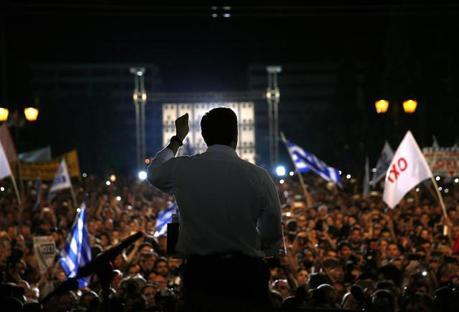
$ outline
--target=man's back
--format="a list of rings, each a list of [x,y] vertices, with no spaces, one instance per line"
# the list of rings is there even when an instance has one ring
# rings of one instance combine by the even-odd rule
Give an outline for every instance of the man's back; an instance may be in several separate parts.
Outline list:
[[[224,145],[212,145],[205,153],[191,157],[181,157],[170,160],[156,169],[150,170],[150,182],[159,188],[173,193],[176,197],[180,212],[180,232],[177,250],[184,255],[202,255],[224,253],[240,253],[261,258],[265,254],[262,250],[274,251],[281,238],[279,201],[275,187],[266,171],[254,165],[240,159],[232,148]],[[169,176],[169,181],[165,183],[163,176]]]

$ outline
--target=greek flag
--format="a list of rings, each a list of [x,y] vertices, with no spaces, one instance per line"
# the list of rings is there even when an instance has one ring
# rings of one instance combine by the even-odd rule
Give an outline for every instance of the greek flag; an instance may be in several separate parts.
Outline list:
[[[172,222],[173,215],[177,213],[177,204],[175,203],[170,202],[167,208],[159,212],[157,218],[156,226],[156,230],[154,234],[154,237],[158,237],[162,235],[165,235],[167,231],[167,224],[171,222]]]
[[[339,185],[341,184],[341,178],[339,170],[328,166],[314,155],[306,151],[302,148],[289,141],[284,139],[286,145],[290,156],[298,173],[305,173],[311,170],[326,180],[333,182]]]
[[[91,250],[89,238],[86,225],[86,208],[84,202],[77,211],[76,218],[68,236],[65,248],[61,252],[59,261],[68,279],[76,276],[79,269],[87,264],[91,261]],[[86,287],[89,282],[89,276],[78,280],[79,288]]]

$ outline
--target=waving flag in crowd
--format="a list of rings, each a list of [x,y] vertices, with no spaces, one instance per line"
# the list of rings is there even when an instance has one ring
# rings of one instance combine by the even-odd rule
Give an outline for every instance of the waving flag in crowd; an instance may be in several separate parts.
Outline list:
[[[12,172],[2,143],[0,143],[0,179],[2,179],[9,176],[12,176]]]
[[[68,171],[67,165],[65,159],[63,159],[60,164],[57,171],[53,182],[49,192],[54,194],[54,192],[72,187],[70,177]]]
[[[0,141],[3,147],[4,153],[9,162],[13,162],[17,160],[18,156],[16,150],[15,145],[10,132],[7,124],[3,123],[0,127]]]
[[[170,202],[167,208],[159,212],[158,215],[156,225],[156,230],[154,236],[157,237],[163,235],[165,235],[167,231],[167,224],[171,222],[172,222],[173,216],[173,215],[177,213],[177,204],[175,203]]]
[[[418,145],[411,132],[408,131],[394,155],[386,174],[383,199],[391,209],[393,208],[398,204],[405,194],[418,184],[424,180],[432,177],[432,173]]]
[[[9,162],[7,157],[7,153],[4,148],[3,143],[0,142],[0,179],[10,176],[12,180],[13,186],[14,187],[17,198],[19,205],[21,202],[21,200],[14,176],[12,173]]]
[[[314,155],[306,151],[302,148],[287,140],[283,137],[284,142],[286,145],[290,156],[295,166],[296,170],[300,173],[305,173],[311,170],[326,180],[333,182],[337,184],[341,184],[341,178],[339,170],[328,166]]]
[[[86,223],[86,208],[83,202],[77,213],[76,218],[67,238],[66,246],[61,252],[60,263],[68,279],[76,276],[79,269],[87,264],[91,261],[91,250],[89,238]],[[88,286],[89,278],[84,278],[77,280],[80,288]]]
[[[387,141],[386,141],[382,151],[380,157],[377,162],[375,169],[376,169],[370,182],[370,185],[374,186],[377,183],[385,176],[393,157],[394,153]]]

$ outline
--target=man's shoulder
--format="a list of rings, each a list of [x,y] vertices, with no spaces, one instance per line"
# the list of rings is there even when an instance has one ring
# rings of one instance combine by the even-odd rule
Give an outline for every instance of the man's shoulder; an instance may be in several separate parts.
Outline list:
[[[242,164],[247,170],[252,172],[262,178],[270,178],[270,174],[269,173],[266,169],[262,167],[252,163],[246,160],[240,159],[240,160]]]

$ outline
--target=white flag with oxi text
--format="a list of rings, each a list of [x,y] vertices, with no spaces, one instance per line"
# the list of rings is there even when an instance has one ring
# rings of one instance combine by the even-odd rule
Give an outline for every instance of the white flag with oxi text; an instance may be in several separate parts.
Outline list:
[[[418,184],[424,180],[432,177],[432,173],[418,145],[411,132],[408,131],[402,141],[394,155],[386,174],[383,199],[391,209],[393,208],[398,204],[405,194]]]
[[[60,164],[57,171],[52,185],[49,191],[49,193],[53,193],[60,190],[64,189],[71,188],[71,182],[66,163],[65,159],[63,159]]]

